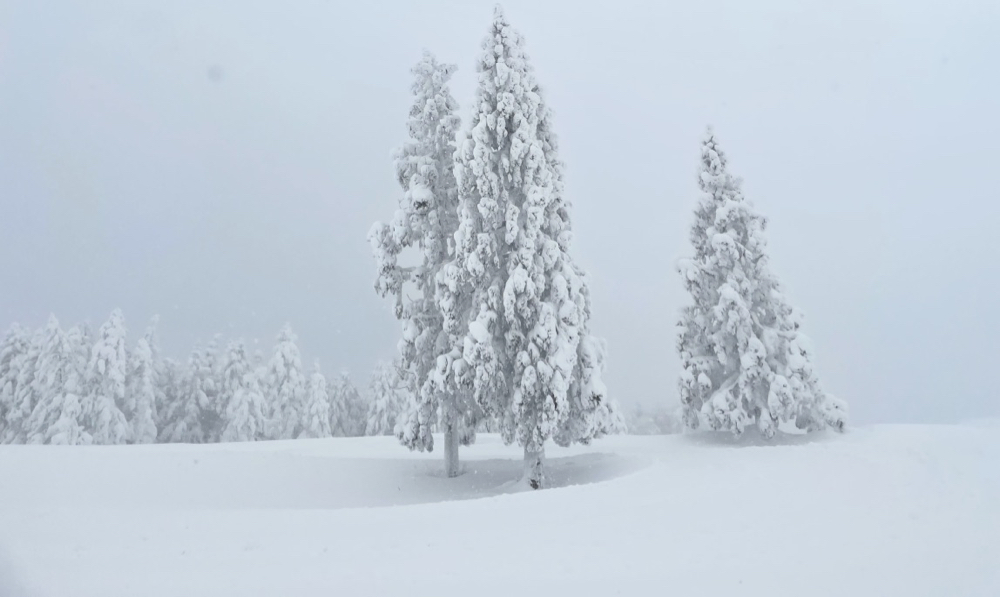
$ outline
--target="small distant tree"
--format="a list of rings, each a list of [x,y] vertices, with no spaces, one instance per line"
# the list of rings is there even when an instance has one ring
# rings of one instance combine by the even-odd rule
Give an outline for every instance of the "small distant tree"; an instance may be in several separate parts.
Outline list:
[[[302,429],[303,411],[306,387],[299,350],[296,344],[296,336],[289,325],[285,325],[279,333],[272,357],[267,367],[267,379],[268,397],[270,402],[267,438],[272,439],[294,439]]]
[[[152,380],[154,397],[153,408],[154,424],[157,430],[157,437],[162,429],[164,413],[167,407],[168,398],[167,394],[168,390],[176,392],[176,388],[171,388],[170,383],[175,380],[166,380],[168,363],[168,359],[164,359],[161,353],[160,348],[158,329],[160,316],[156,315],[151,318],[144,335],[146,342],[150,349],[152,366]],[[177,366],[177,362],[173,362],[171,366]]]
[[[20,424],[21,416],[18,411],[17,394],[19,372],[29,351],[30,339],[28,331],[20,325],[15,323],[9,329],[0,344],[0,442],[9,444],[18,433],[13,429]]]
[[[129,378],[128,409],[131,415],[132,442],[137,443],[155,443],[157,438],[156,417],[156,385],[157,373],[154,362],[153,352],[149,344],[148,338],[144,337],[139,340],[131,356],[129,370]]]
[[[657,406],[653,408],[647,408],[640,404],[636,404],[627,416],[627,433],[635,435],[659,435],[680,433],[684,427],[680,413],[680,407]]]
[[[366,428],[368,407],[366,400],[356,388],[347,372],[342,372],[329,387],[331,409],[331,426],[334,436],[351,437],[363,436]]]
[[[7,426],[4,443],[19,444],[26,443],[31,431],[28,425],[28,420],[38,401],[38,385],[35,380],[38,370],[38,362],[41,355],[44,339],[43,330],[38,330],[29,337],[25,351],[20,355],[14,368],[17,376],[14,385],[13,402],[7,414]]]
[[[126,442],[130,436],[128,423],[122,410],[125,400],[126,370],[126,330],[124,318],[120,310],[116,309],[105,324],[101,326],[91,356],[87,372],[88,394],[85,409],[86,426],[95,444],[118,444]]]
[[[228,348],[223,370],[222,401],[225,405],[225,422],[220,439],[224,442],[240,442],[264,439],[265,426],[267,422],[264,412],[264,398],[260,390],[257,374],[248,359],[243,342],[231,342]]]
[[[393,435],[397,419],[405,405],[406,393],[396,365],[382,362],[377,364],[372,374],[369,385],[369,408],[365,436]]]
[[[65,336],[55,315],[50,315],[41,333],[41,341],[33,378],[33,393],[36,398],[34,407],[23,425],[26,443],[45,444],[48,429],[60,415],[61,396],[65,379],[65,370],[68,364]]]
[[[215,403],[218,399],[219,393],[214,366],[214,344],[206,348],[196,346],[189,358],[186,372],[176,368],[171,376],[173,381],[167,388],[175,388],[175,399],[168,401],[168,408],[164,415],[164,424],[159,435],[159,441],[177,443],[202,443],[218,441],[216,430],[221,427]]]
[[[47,432],[47,441],[52,444],[68,445],[87,444],[92,443],[92,436],[84,429],[85,415],[83,410],[86,372],[89,356],[90,347],[85,338],[83,329],[78,325],[68,330],[65,336],[68,362],[63,390],[60,416]]]
[[[85,354],[80,354],[78,347],[79,328],[74,328],[68,334],[62,330],[55,316],[50,316],[44,332],[44,339],[35,378],[36,390],[39,399],[27,423],[28,443],[91,444],[91,436],[83,429],[80,393],[86,365]]]
[[[303,438],[319,438],[332,436],[330,409],[330,399],[328,391],[326,378],[322,373],[317,361],[309,378],[306,389],[306,399],[301,413],[302,417],[300,425],[302,430],[298,437]]]
[[[219,442],[227,421],[227,401],[224,395],[224,370],[227,356],[220,347],[222,340],[221,335],[216,335],[202,351],[198,365],[199,370],[197,376],[199,387],[200,424],[207,442]]]
[[[196,443],[192,438],[179,438],[175,440],[173,436],[179,423],[183,420],[186,404],[184,399],[187,382],[187,371],[182,364],[170,358],[162,359],[156,387],[157,403],[156,410],[157,418],[158,442],[188,441]],[[196,409],[193,418],[194,423],[198,422]],[[182,431],[181,435],[186,434]]]
[[[807,431],[829,427],[842,430],[846,422],[846,405],[821,390],[807,342],[800,330],[800,318],[787,301],[776,278],[770,270],[764,233],[766,221],[743,196],[740,180],[728,173],[726,157],[710,129],[702,145],[699,183],[701,193],[690,235],[695,255],[679,262],[679,269],[693,303],[683,309],[679,325],[678,348],[682,365],[679,387],[685,422],[692,429],[704,424],[713,429],[741,434],[754,424],[766,438],[774,435],[779,423],[790,422]]]

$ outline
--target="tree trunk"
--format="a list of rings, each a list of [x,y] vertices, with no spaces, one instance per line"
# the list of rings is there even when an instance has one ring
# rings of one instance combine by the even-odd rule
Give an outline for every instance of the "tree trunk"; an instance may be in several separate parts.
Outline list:
[[[530,450],[526,445],[524,453],[524,478],[532,489],[540,489],[545,487],[544,466],[544,446],[539,447],[537,451]]]
[[[445,424],[444,439],[445,470],[447,478],[459,476],[459,434],[454,421],[449,421]]]

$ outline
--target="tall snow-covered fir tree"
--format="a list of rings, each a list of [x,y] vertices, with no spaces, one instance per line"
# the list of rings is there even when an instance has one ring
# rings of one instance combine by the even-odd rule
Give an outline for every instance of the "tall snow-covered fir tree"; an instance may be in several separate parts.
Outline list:
[[[157,438],[156,417],[156,388],[157,374],[154,362],[153,351],[149,343],[148,337],[142,337],[138,342],[133,352],[130,356],[129,371],[129,380],[127,396],[127,410],[130,414],[130,424],[133,443],[155,443]]]
[[[686,426],[697,429],[702,423],[715,430],[727,430],[739,435],[754,424],[766,438],[774,435],[780,423],[794,423],[799,429],[810,430],[832,427],[842,431],[846,423],[846,404],[822,391],[807,340],[800,331],[800,317],[788,303],[768,261],[765,235],[766,221],[743,196],[740,180],[728,172],[726,158],[710,128],[702,145],[699,178],[700,195],[690,236],[695,255],[679,262],[679,269],[693,302],[683,309],[679,324],[678,347],[682,365],[679,387]]]
[[[414,78],[411,89],[414,97],[408,120],[409,138],[394,156],[397,179],[403,191],[393,220],[390,224],[375,223],[369,235],[377,265],[376,292],[395,298],[394,313],[402,321],[403,334],[399,346],[402,369],[412,400],[399,422],[397,436],[410,449],[433,450],[434,442],[431,432],[438,422],[445,434],[445,466],[448,477],[458,474],[458,445],[474,441],[475,409],[466,392],[433,381],[440,364],[443,368],[452,349],[436,296],[436,278],[443,264],[451,259],[454,249],[454,233],[457,228],[457,185],[454,172],[455,142],[461,119],[455,114],[458,106],[447,86],[456,67],[438,62],[428,51],[412,70]],[[401,252],[413,248],[419,256],[416,265],[404,266],[399,261]],[[404,292],[404,288],[413,286],[413,292]]]
[[[264,399],[259,386],[258,374],[247,356],[243,342],[231,342],[228,347],[223,371],[221,401],[225,406],[225,421],[220,440],[226,442],[256,441],[264,438],[267,419],[264,412],[265,406]]]
[[[392,363],[379,362],[373,372],[369,384],[369,407],[365,432],[366,436],[393,435],[396,422],[404,407],[407,395],[400,375],[396,365]]]
[[[92,439],[83,427],[83,414],[80,394],[84,387],[83,380],[87,366],[86,353],[81,350],[80,328],[72,328],[68,333],[62,330],[55,316],[50,316],[44,332],[44,341],[38,363],[38,369],[35,377],[36,389],[39,399],[28,421],[28,442],[38,444],[47,443],[71,445],[91,443]]]
[[[28,331],[20,325],[15,323],[7,331],[0,346],[0,443],[11,443],[11,435],[17,435],[9,432],[13,423],[8,421],[8,417],[14,419],[19,371],[24,358],[29,349],[30,337]]]
[[[126,375],[127,365],[126,358],[126,329],[123,314],[117,309],[112,312],[108,321],[100,327],[91,355],[87,371],[88,391],[84,409],[87,430],[91,435],[94,444],[120,444],[130,439],[130,432],[128,423],[122,409],[125,399]]]
[[[586,278],[570,257],[571,229],[568,201],[563,197],[563,174],[549,112],[526,55],[522,36],[510,26],[499,6],[477,64],[479,80],[469,134],[456,153],[460,201],[455,260],[441,271],[439,303],[445,314],[445,330],[458,332],[461,357],[450,363],[457,386],[469,388],[485,415],[496,418],[504,441],[524,446],[526,483],[535,488],[544,486],[544,443],[551,438],[561,445],[585,442],[618,429],[623,422],[602,381],[604,344],[589,333],[590,301]]]
[[[326,378],[322,373],[317,361],[306,385],[305,401],[302,409],[300,426],[301,432],[298,437],[303,438],[319,438],[332,436],[330,409],[330,399],[328,391]]]
[[[279,333],[272,357],[268,363],[266,371],[269,421],[266,435],[268,439],[294,439],[301,430],[306,386],[299,349],[296,344],[297,338],[289,325],[285,325]]]

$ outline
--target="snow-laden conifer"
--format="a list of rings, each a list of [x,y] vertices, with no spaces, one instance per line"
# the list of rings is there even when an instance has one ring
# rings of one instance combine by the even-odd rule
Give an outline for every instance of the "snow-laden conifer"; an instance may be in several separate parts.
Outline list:
[[[156,412],[157,416],[156,423],[158,432],[157,441],[161,443],[174,441],[173,439],[169,439],[176,427],[177,422],[182,419],[181,415],[184,410],[183,398],[186,385],[186,368],[174,359],[165,358],[160,361],[156,392],[157,397]]]
[[[84,387],[83,380],[87,364],[85,351],[81,350],[81,330],[75,327],[64,333],[54,315],[50,317],[44,332],[44,340],[35,379],[39,399],[28,422],[28,443],[47,443],[73,445],[91,443],[92,437],[84,430],[81,394]]]
[[[440,363],[442,367],[452,349],[452,343],[444,329],[440,306],[436,297],[436,279],[444,263],[451,259],[454,249],[454,233],[457,227],[457,195],[454,165],[455,142],[461,119],[456,114],[457,104],[450,92],[448,84],[456,66],[441,63],[427,51],[412,71],[414,99],[408,121],[409,138],[397,152],[395,158],[397,179],[403,191],[393,221],[388,224],[376,223],[369,235],[377,265],[376,291],[382,296],[393,296],[395,316],[402,321],[402,338],[399,343],[400,365],[411,399],[397,427],[397,438],[410,449],[433,450],[434,444],[432,430],[439,421],[444,430],[446,471],[450,477],[458,473],[458,443],[471,443],[474,438],[475,410],[467,399],[469,393],[433,380]],[[417,263],[408,267],[400,263],[400,255],[408,248],[416,249]]]
[[[154,443],[157,439],[156,416],[156,386],[157,374],[154,362],[153,352],[147,337],[143,337],[138,342],[130,358],[129,376],[130,382],[128,403],[131,416],[132,443]]]
[[[306,385],[299,350],[296,344],[297,338],[290,326],[286,324],[279,333],[272,357],[267,365],[266,371],[269,420],[267,434],[268,439],[294,439],[301,430]]]
[[[617,428],[622,423],[602,381],[604,345],[589,333],[590,300],[586,279],[569,254],[572,237],[568,203],[563,194],[562,169],[550,115],[525,52],[523,37],[511,27],[498,6],[477,65],[479,80],[469,134],[458,149],[459,225],[456,235],[456,260],[441,271],[439,301],[445,316],[445,329],[459,332],[461,356],[447,363],[458,387],[469,388],[486,415],[497,419],[504,442],[516,442],[525,448],[525,480],[533,487],[543,486],[544,443],[551,438],[558,443],[587,442]]]
[[[6,416],[6,427],[3,443],[20,444],[26,443],[31,430],[28,426],[28,420],[38,400],[36,377],[44,340],[43,330],[37,330],[29,336],[24,350],[18,357],[12,369],[17,373],[13,388],[12,402]]]
[[[48,429],[59,416],[62,390],[66,377],[65,370],[69,362],[65,334],[54,315],[50,315],[41,333],[41,342],[33,378],[33,393],[37,398],[35,405],[24,424],[26,442],[40,444],[45,442]]]
[[[368,404],[363,395],[359,392],[351,379],[348,372],[341,372],[329,385],[328,390],[330,397],[331,428],[334,436],[349,437],[355,437],[364,435],[367,420]]]
[[[171,382],[175,381],[174,377],[169,380],[165,379],[167,375],[168,360],[161,357],[158,328],[160,316],[156,315],[151,318],[144,335],[146,342],[150,349],[152,366],[152,379],[154,395],[153,409],[154,423],[158,431],[158,435],[164,424],[163,418],[169,399],[166,392],[173,391],[176,395],[176,388],[171,386]],[[176,362],[170,366],[177,366]]]
[[[740,180],[729,173],[726,158],[710,129],[702,145],[699,179],[700,196],[690,237],[695,254],[679,263],[679,269],[693,302],[683,309],[679,326],[678,347],[682,365],[679,387],[685,422],[692,429],[704,424],[715,430],[727,430],[739,435],[754,424],[766,438],[774,435],[779,424],[790,422],[808,431],[829,426],[842,431],[846,421],[846,405],[821,390],[806,337],[801,333],[799,316],[786,300],[768,262],[765,234],[766,221],[743,196]]]
[[[396,365],[392,363],[379,362],[373,372],[369,384],[369,408],[365,436],[393,435],[397,419],[405,406],[406,392],[403,383]]]
[[[17,386],[19,370],[25,354],[28,352],[30,337],[28,331],[20,325],[15,323],[9,328],[0,344],[0,442],[10,443],[7,430],[11,429],[8,417],[13,415],[16,404]]]
[[[120,444],[130,439],[130,432],[127,420],[122,410],[125,400],[126,374],[126,330],[124,318],[120,310],[116,309],[112,313],[108,321],[101,326],[91,353],[87,371],[87,397],[84,410],[87,430],[91,435],[94,444]]]
[[[267,422],[264,412],[264,398],[261,392],[257,372],[248,358],[244,344],[238,341],[229,343],[223,368],[221,402],[225,404],[225,422],[219,441],[229,442],[253,441],[263,439]]]
[[[302,431],[299,435],[300,438],[314,438],[329,437],[333,435],[330,423],[330,398],[328,391],[326,378],[322,373],[317,361],[306,385],[305,401],[302,409],[300,426]]]
[[[90,347],[80,326],[75,326],[67,331],[65,335],[68,365],[66,367],[66,375],[60,407],[60,415],[54,424],[47,430],[47,442],[53,444],[67,445],[88,444],[92,443],[92,438],[85,428],[84,398],[86,370],[89,359]]]
[[[212,403],[218,395],[216,380],[209,349],[197,345],[189,358],[186,370],[182,371],[178,369],[172,374],[174,381],[170,386],[176,388],[176,398],[168,401],[167,411],[163,415],[164,425],[160,432],[159,438],[161,442],[182,443],[201,443],[218,441],[212,432],[218,422]]]

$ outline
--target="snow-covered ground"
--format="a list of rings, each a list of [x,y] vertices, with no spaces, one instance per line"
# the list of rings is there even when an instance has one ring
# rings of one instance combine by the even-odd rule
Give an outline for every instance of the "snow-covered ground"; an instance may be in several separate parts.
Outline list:
[[[549,449],[552,490],[521,491],[519,452],[489,435],[462,452],[467,472],[456,480],[441,477],[439,455],[410,454],[391,438],[334,439],[248,444],[79,447],[0,445],[0,595],[127,597],[398,595],[479,595],[933,596],[1000,595],[1000,424],[986,423],[955,426],[882,426],[854,429],[844,436],[786,437],[776,445],[744,445],[716,435],[611,437],[585,448]]]

